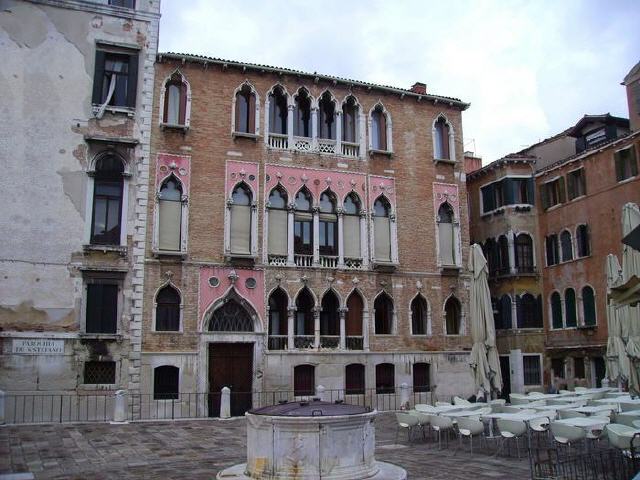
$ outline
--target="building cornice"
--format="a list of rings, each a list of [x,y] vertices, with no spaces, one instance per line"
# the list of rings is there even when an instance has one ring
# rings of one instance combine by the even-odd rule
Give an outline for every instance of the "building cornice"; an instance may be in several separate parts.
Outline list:
[[[83,0],[26,0],[32,3],[59,8],[83,11],[107,15],[135,20],[148,21],[159,20],[160,13],[132,9],[104,4],[93,1]]]

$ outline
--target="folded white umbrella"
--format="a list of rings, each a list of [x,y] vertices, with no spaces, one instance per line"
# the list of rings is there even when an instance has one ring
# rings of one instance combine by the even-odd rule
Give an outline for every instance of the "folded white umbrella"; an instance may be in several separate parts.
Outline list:
[[[621,316],[611,301],[608,301],[606,310],[608,323],[608,337],[606,355],[607,377],[613,382],[617,382],[620,380],[627,380],[629,375],[629,361],[627,355],[625,343],[623,339],[623,333],[621,320]],[[608,254],[606,261],[607,285],[609,289],[616,285],[620,280],[621,269],[617,257],[612,254]],[[625,338],[628,337],[628,325],[625,325]]]
[[[621,318],[621,323],[628,322],[629,328],[629,337],[626,343],[626,351],[630,362],[629,385],[629,389],[632,395],[636,396],[640,395],[640,308],[627,305],[618,309],[618,314]],[[631,277],[635,276],[640,277],[640,252],[624,244],[622,258],[622,272],[623,282],[627,282]],[[635,228],[640,225],[640,210],[636,204],[630,203],[624,204],[622,215],[622,224],[623,236],[627,235]]]

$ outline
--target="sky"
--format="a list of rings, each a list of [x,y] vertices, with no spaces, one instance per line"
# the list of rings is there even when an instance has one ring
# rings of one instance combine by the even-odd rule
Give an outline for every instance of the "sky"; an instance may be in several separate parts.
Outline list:
[[[159,50],[205,55],[220,58],[290,68],[405,88],[419,81],[427,84],[428,93],[459,98],[472,105],[463,115],[465,149],[483,157],[484,164],[558,133],[575,123],[585,114],[609,113],[628,118],[628,111],[622,79],[640,59],[640,0],[551,0],[519,1],[497,0],[393,1],[325,0],[313,2],[274,0],[162,0]]]

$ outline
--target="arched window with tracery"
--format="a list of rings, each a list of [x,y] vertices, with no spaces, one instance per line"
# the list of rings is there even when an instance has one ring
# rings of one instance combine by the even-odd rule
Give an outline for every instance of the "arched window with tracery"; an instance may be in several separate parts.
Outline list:
[[[335,111],[336,107],[335,102],[329,92],[325,91],[321,96],[318,103],[319,111],[319,128],[318,137],[321,139],[325,139],[336,140],[336,113]]]
[[[332,192],[327,190],[321,194],[319,205],[319,251],[320,255],[329,256],[338,256],[338,218],[336,212],[336,197]]]
[[[244,183],[240,183],[234,189],[231,196],[230,217],[230,249],[231,253],[247,255],[251,253],[252,217],[252,207],[253,195],[249,186]]]
[[[439,257],[441,265],[456,265],[456,259],[454,231],[454,211],[450,204],[446,202],[441,204],[438,210],[437,220],[438,230],[438,241]]]
[[[213,312],[212,317],[209,323],[209,331],[220,332],[250,332],[254,331],[254,326],[252,317],[245,307],[237,300],[233,298],[227,298],[222,305]]]
[[[180,331],[180,322],[181,300],[179,292],[172,285],[167,285],[159,290],[156,296],[155,327],[155,331]]]
[[[376,260],[386,262],[391,262],[391,241],[390,218],[391,205],[385,196],[380,196],[374,203],[373,213],[374,241],[375,250],[374,251],[374,256]]]
[[[375,333],[379,335],[384,334],[388,335],[393,333],[393,324],[394,308],[393,299],[385,292],[383,292],[377,296],[374,303],[375,315]]]
[[[187,113],[189,98],[188,85],[182,75],[177,71],[166,82],[164,88],[164,102],[162,116],[162,123],[168,126],[188,126],[187,117]]]
[[[158,231],[158,249],[164,251],[181,251],[182,217],[182,183],[174,176],[172,175],[162,183],[158,197],[158,220],[159,224]]]
[[[255,92],[252,90],[251,86],[245,83],[236,93],[235,98],[235,120],[234,131],[238,133],[252,134],[256,134],[256,107],[257,101]]]
[[[342,107],[343,112],[342,119],[343,123],[342,128],[342,141],[354,144],[358,144],[358,126],[359,108],[357,100],[352,96],[348,96]]]
[[[313,225],[312,202],[312,198],[311,194],[307,188],[303,187],[296,195],[295,200],[294,233],[294,253],[298,255],[313,255]]]
[[[287,347],[288,324],[288,299],[286,294],[281,288],[277,288],[269,297],[268,303],[269,309],[269,350],[283,350]]]
[[[428,332],[428,305],[426,300],[423,296],[419,294],[411,301],[411,317],[412,335],[426,335]]]
[[[114,155],[108,154],[98,159],[95,166],[92,216],[91,237],[89,243],[103,245],[121,245],[121,230],[123,191],[124,183],[123,179],[124,165],[122,161]]]
[[[268,211],[268,253],[271,255],[276,255],[284,257],[288,256],[288,213],[287,209],[288,201],[288,197],[286,191],[279,185],[270,191],[267,205]]]
[[[388,151],[387,124],[387,116],[382,105],[378,104],[374,108],[371,113],[371,129],[370,134],[371,150]]]
[[[287,96],[283,88],[279,86],[274,87],[269,96],[269,133],[283,135],[287,135],[288,132],[287,127],[288,107]]]
[[[307,90],[303,88],[301,88],[295,97],[294,122],[294,135],[300,137],[311,137],[311,99]]]
[[[449,335],[459,335],[461,332],[461,306],[459,300],[452,296],[447,299],[445,306],[445,312],[446,334]]]
[[[450,127],[444,117],[439,117],[436,121],[433,128],[434,154],[435,159],[451,160],[451,154],[449,146],[449,131]]]

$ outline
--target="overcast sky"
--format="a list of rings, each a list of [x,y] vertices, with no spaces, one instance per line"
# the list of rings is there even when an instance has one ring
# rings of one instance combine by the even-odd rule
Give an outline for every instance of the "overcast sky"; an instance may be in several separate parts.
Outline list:
[[[162,0],[162,17],[160,31],[160,50],[207,55],[220,58],[292,68],[407,88],[417,81],[427,82],[429,92],[459,98],[472,104],[463,117],[465,148],[483,156],[484,164],[559,132],[573,124],[584,114],[606,113],[628,117],[625,93],[620,81],[640,58],[640,0],[460,1],[377,1],[324,0],[315,2],[218,0]]]

